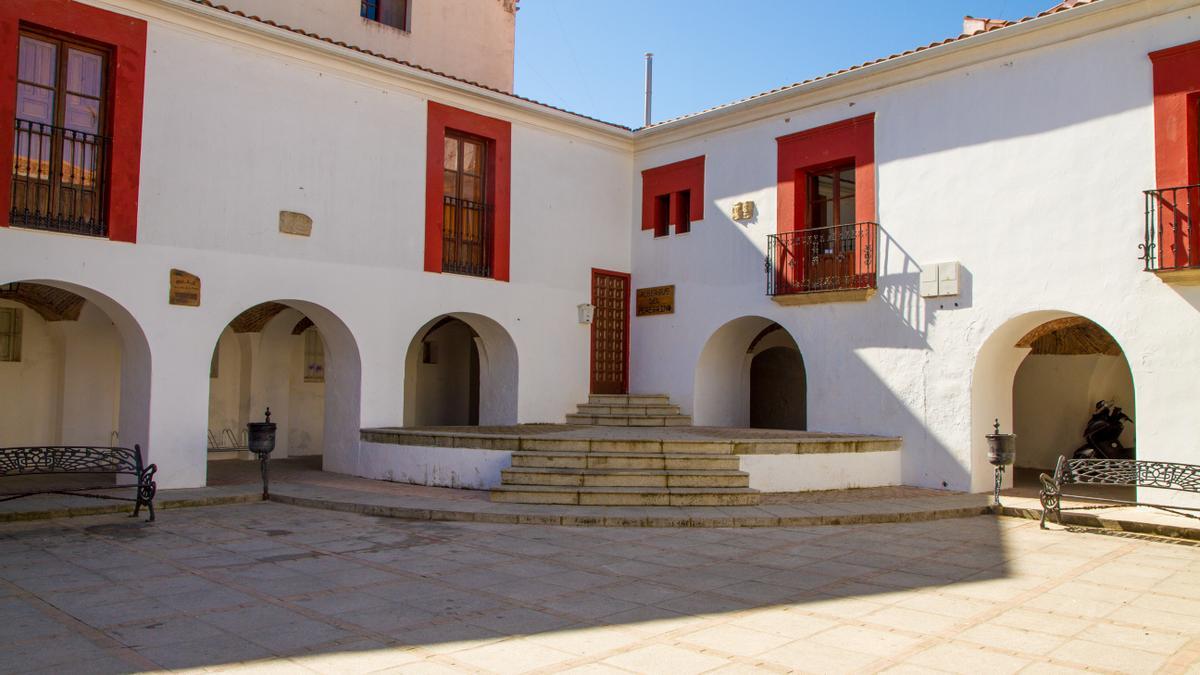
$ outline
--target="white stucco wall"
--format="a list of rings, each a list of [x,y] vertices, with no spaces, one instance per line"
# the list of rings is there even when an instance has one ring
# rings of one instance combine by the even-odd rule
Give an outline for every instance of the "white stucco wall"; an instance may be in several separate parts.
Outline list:
[[[147,446],[162,488],[204,485],[211,351],[228,322],[247,308],[264,301],[283,301],[315,320],[328,349],[322,444],[330,470],[356,473],[359,465],[358,428],[401,424],[404,412],[404,364],[407,345],[429,320],[449,313],[482,317],[476,329],[487,341],[490,326],[511,340],[511,352],[495,368],[519,368],[519,376],[497,378],[480,396],[495,401],[496,421],[559,422],[588,391],[588,330],[576,321],[576,305],[590,298],[590,268],[629,269],[628,222],[632,153],[618,135],[511,104],[475,97],[360,64],[362,54],[343,57],[296,48],[228,24],[228,15],[197,6],[178,10],[168,3],[119,0],[103,7],[128,11],[149,20],[137,244],[133,245],[7,228],[0,232],[0,283],[32,279],[76,289],[114,316],[124,349],[136,357],[122,360],[121,442]],[[423,272],[426,106],[430,99],[512,122],[511,282]],[[200,276],[203,286],[200,308],[167,305],[168,273],[174,267]],[[311,238],[280,234],[277,213],[285,209],[307,213],[315,221]],[[281,397],[252,381],[249,414],[254,419]],[[265,371],[281,367],[265,350],[255,356]],[[294,429],[280,425],[281,446]]]
[[[1082,18],[1052,40],[1043,32],[1044,45],[1022,51],[1033,40],[978,50],[967,64],[931,63],[890,84],[833,87],[807,98],[666,128],[639,141],[635,170],[706,154],[705,212],[686,237],[655,238],[632,226],[634,287],[676,284],[676,314],[633,319],[633,390],[664,390],[698,417],[708,414],[693,397],[702,348],[719,327],[738,317],[756,316],[780,323],[797,340],[807,368],[809,429],[904,436],[903,482],[921,486],[984,490],[991,484],[982,441],[994,417],[1011,430],[1013,376],[1024,354],[1012,346],[1023,333],[1049,318],[1071,314],[1085,315],[1111,332],[1128,354],[1136,389],[1138,454],[1141,458],[1200,462],[1200,445],[1180,409],[1200,370],[1194,336],[1200,333],[1200,290],[1171,287],[1144,271],[1138,258],[1143,228],[1143,190],[1155,186],[1150,51],[1200,39],[1191,10],[1142,20],[1146,11],[1166,9],[1167,4],[1135,3]],[[868,302],[782,307],[765,297],[765,235],[776,232],[776,137],[874,112],[878,220],[880,224],[879,294]],[[929,300],[919,297],[917,283],[921,266],[952,259],[963,264],[959,296]],[[756,219],[742,224],[728,217],[732,203],[746,199],[756,202]],[[628,219],[637,224],[640,206],[636,198]],[[634,194],[640,193],[640,175],[634,171]],[[998,335],[989,353],[984,342]]]
[[[363,442],[360,475],[375,479],[430,486],[475,489],[489,489],[500,485],[502,470],[511,466],[511,452],[505,451],[462,448],[444,448]]]
[[[767,492],[788,492],[893,486],[902,484],[902,451],[887,452],[810,454],[746,455],[740,456],[740,470],[749,473],[749,487]]]

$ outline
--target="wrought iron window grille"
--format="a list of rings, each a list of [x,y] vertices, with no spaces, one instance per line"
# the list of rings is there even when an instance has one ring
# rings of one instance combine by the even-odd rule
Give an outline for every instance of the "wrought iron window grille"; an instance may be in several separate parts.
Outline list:
[[[43,123],[15,119],[10,222],[13,226],[106,238],[108,230],[105,214],[110,138]]]

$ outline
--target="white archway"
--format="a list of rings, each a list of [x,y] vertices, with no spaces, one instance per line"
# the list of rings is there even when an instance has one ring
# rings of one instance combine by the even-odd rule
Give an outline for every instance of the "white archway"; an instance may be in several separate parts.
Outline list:
[[[971,383],[971,491],[989,491],[993,483],[993,468],[987,461],[986,434],[993,432],[994,421],[999,421],[1002,433],[1017,433],[1017,467],[1050,468],[1059,454],[1069,454],[1083,443],[1082,432],[1096,400],[1114,398],[1134,419],[1134,385],[1128,363],[1116,340],[1105,329],[1086,317],[1062,310],[1041,310],[1013,317],[998,328],[984,341],[977,355]],[[1088,358],[1034,354],[1033,347],[1020,345],[1042,332],[1071,319],[1093,326],[1113,341],[1119,353]],[[1124,437],[1132,444],[1133,428],[1127,428]],[[1011,471],[1006,480],[1011,485]]]
[[[404,387],[404,426],[455,425],[509,425],[517,423],[519,361],[515,343],[506,329],[493,319],[478,314],[458,312],[441,315],[428,321],[413,336],[406,353]]]
[[[229,425],[236,438],[248,421],[261,421],[265,408],[270,406],[277,429],[276,456],[319,454],[325,470],[349,473],[354,471],[360,435],[361,360],[356,340],[342,320],[325,307],[303,300],[282,299],[254,305],[233,318],[213,339],[215,354],[210,378],[209,431],[219,437]]]
[[[756,357],[770,350],[781,348],[792,350],[799,356],[801,351],[793,336],[775,321],[759,316],[745,316],[728,322],[716,330],[702,348],[694,373],[693,422],[700,426],[749,427],[752,421],[751,402],[754,397],[752,377],[753,364]],[[780,394],[786,393],[793,406],[807,411],[807,387],[803,372],[802,355],[796,381],[772,383],[771,388]],[[800,415],[792,414],[793,422],[786,426],[792,428],[807,428],[807,414]]]
[[[20,341],[19,360],[0,363],[0,377],[16,377],[21,381],[5,389],[19,394],[19,405],[5,405],[6,412],[14,417],[3,422],[0,439],[3,445],[37,445],[60,444],[140,446],[149,461],[153,461],[153,448],[148,447],[150,414],[151,358],[149,345],[142,327],[127,309],[105,294],[77,284],[50,279],[27,279],[0,284],[0,305],[20,311],[9,315],[20,323],[9,325],[10,335]]]

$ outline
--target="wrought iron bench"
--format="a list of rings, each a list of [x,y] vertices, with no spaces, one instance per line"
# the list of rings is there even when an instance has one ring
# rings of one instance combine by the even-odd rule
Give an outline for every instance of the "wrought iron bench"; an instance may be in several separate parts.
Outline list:
[[[1065,485],[1098,485],[1158,488],[1200,494],[1200,465],[1136,460],[1090,459],[1070,459],[1060,455],[1053,477],[1040,473],[1041,488],[1040,497],[1042,509],[1041,528],[1045,529],[1048,514],[1053,510],[1057,524],[1062,524],[1062,498],[1076,498],[1105,504],[1072,506],[1067,510],[1080,510],[1110,508],[1123,505],[1137,505],[1151,507],[1192,518],[1200,517],[1183,511],[1200,511],[1200,508],[1157,504],[1133,500],[1124,500],[1080,494],[1068,494],[1061,491]]]
[[[116,484],[75,487],[53,487],[45,490],[29,485],[26,489],[0,493],[0,502],[41,494],[57,494],[135,502],[132,517],[137,517],[143,504],[148,507],[149,521],[155,520],[153,501],[157,489],[154,478],[157,468],[154,464],[144,466],[139,445],[132,449],[117,447],[58,446],[42,447],[18,447],[0,448],[0,478],[8,478],[71,474],[133,476],[137,482],[123,482],[117,478]],[[133,488],[136,492],[134,497],[99,494],[95,491]]]

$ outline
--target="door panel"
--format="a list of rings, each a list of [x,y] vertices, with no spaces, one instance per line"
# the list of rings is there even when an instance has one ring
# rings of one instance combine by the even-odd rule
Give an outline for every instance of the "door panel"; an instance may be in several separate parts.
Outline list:
[[[595,307],[591,331],[591,394],[627,394],[628,381],[629,307],[629,275],[593,270],[592,287],[592,303]]]

